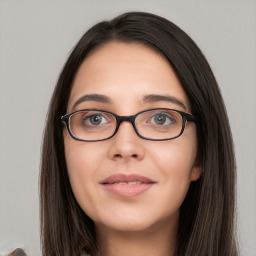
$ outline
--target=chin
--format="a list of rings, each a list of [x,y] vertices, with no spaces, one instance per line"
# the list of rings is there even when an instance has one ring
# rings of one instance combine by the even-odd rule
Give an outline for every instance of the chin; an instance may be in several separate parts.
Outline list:
[[[98,223],[95,225],[99,224],[99,226],[104,226],[109,230],[117,231],[122,232],[138,232],[143,231],[149,229],[152,225],[153,224],[148,222],[135,220],[134,219],[124,220],[120,220],[120,219],[114,222],[112,221],[107,221],[100,223]]]
[[[110,230],[124,232],[138,232],[142,231],[151,230],[157,227],[158,226],[162,226],[162,225],[166,227],[168,225],[172,222],[171,218],[172,219],[176,222],[178,219],[178,215],[172,218],[165,216],[154,216],[151,211],[151,213],[147,215],[147,213],[141,214],[136,214],[127,212],[126,214],[120,214],[120,213],[116,215],[112,213],[112,214],[107,215],[103,216],[100,220],[95,220],[96,227],[97,226],[102,226]]]

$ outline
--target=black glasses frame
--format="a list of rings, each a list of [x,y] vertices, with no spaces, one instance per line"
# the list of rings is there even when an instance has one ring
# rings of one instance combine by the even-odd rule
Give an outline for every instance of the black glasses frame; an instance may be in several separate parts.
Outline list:
[[[153,109],[149,109],[136,113],[138,114],[127,116],[120,116],[111,112],[103,110],[97,109],[84,109],[80,110],[61,116],[61,121],[65,122],[69,133],[72,138],[79,141],[91,142],[102,141],[112,138],[117,132],[119,128],[121,123],[126,121],[131,123],[136,133],[140,138],[153,141],[162,141],[171,140],[180,137],[183,133],[185,129],[187,121],[188,122],[198,122],[200,118],[198,116],[181,111],[173,109],[163,108],[155,108]],[[182,117],[182,127],[181,131],[177,136],[169,138],[161,139],[153,139],[146,137],[142,136],[138,131],[136,127],[135,122],[136,117],[142,113],[147,112],[153,110],[170,110],[179,113]],[[110,136],[106,138],[97,140],[89,140],[81,139],[73,135],[73,134],[70,127],[70,119],[72,115],[79,112],[83,112],[84,111],[99,111],[101,112],[110,114],[114,116],[116,120],[116,128],[113,134]]]

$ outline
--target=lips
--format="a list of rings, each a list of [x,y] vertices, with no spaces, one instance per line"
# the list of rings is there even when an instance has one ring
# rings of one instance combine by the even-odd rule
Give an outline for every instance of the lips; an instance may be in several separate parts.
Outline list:
[[[107,191],[119,196],[126,196],[130,197],[133,196],[137,196],[141,194],[151,188],[156,182],[147,177],[135,174],[126,175],[124,174],[116,174],[110,176],[104,180],[100,183],[103,188]]]

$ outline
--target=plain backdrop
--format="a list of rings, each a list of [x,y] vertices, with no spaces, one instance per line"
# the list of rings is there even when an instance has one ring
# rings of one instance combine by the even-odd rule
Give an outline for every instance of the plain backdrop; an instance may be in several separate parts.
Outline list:
[[[102,0],[98,1],[80,0],[73,1],[63,0],[0,0],[0,248],[10,246],[15,243],[22,243],[27,251],[28,255],[40,256],[38,179],[40,160],[40,151],[42,135],[48,104],[59,73],[71,49],[86,30],[95,23],[104,19],[110,19],[123,12],[130,11],[148,11],[162,16],[174,22],[189,34],[196,42],[207,58],[214,72],[222,92],[229,116],[234,139],[237,162],[238,184],[237,188],[238,200],[238,234],[241,251],[241,255],[250,256],[256,255],[256,159],[256,23],[256,0],[250,0],[140,0]]]

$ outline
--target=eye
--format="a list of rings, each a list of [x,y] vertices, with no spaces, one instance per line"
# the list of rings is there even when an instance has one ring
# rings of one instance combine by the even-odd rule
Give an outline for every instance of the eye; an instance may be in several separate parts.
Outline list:
[[[96,126],[98,126],[106,123],[107,121],[105,117],[101,114],[99,113],[95,113],[97,114],[88,115],[90,116],[86,115],[82,118],[82,122],[87,125]]]
[[[151,122],[158,125],[168,125],[172,124],[175,120],[172,116],[164,113],[158,113],[156,114],[152,117]]]

